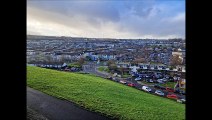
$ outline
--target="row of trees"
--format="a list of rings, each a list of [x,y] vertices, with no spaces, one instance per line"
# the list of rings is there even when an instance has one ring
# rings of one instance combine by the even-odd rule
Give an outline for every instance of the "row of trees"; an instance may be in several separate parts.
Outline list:
[[[60,55],[62,56],[58,59],[56,59],[51,55],[46,55],[43,53],[42,53],[35,55],[31,56],[27,56],[27,63],[43,63],[50,64],[64,62],[71,62],[74,61],[68,58],[63,55]]]
[[[72,67],[76,68],[80,68],[81,69],[83,64],[84,64],[86,59],[85,58],[81,58],[76,62],[68,64],[68,67],[72,68]]]
[[[32,64],[53,64],[51,65],[56,64],[60,64],[67,63],[78,62],[76,63],[80,65],[80,66],[85,62],[85,58],[81,58],[78,60],[74,61],[67,58],[62,55],[60,59],[54,59],[51,55],[47,55],[40,53],[42,54],[39,54],[35,56],[31,56],[27,58],[27,63]]]
[[[122,74],[120,75],[124,75],[124,72],[129,70],[125,69],[127,68],[120,67],[118,68],[114,60],[109,60],[107,63],[107,65],[109,69],[111,72],[112,73],[117,72]]]
[[[121,72],[122,76],[124,73],[125,70],[126,72],[125,68],[122,67],[118,68],[114,60],[109,60],[107,63],[108,67],[111,72]],[[172,56],[170,60],[170,64],[172,67],[172,69],[178,65],[182,65],[183,61],[182,57],[181,59],[179,55],[175,55],[173,56]],[[137,65],[139,63],[146,63],[147,62],[145,58],[139,58],[141,59],[136,59],[131,62],[132,65]]]

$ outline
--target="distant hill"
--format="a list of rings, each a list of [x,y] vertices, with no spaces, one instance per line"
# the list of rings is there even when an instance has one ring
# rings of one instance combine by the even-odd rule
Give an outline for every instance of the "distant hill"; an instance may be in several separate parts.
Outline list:
[[[46,39],[44,40],[53,39],[64,39],[64,37],[56,36],[48,36],[34,35],[27,35],[27,40],[34,39]]]
[[[174,42],[186,41],[185,40],[185,39],[178,38],[172,39],[124,39],[108,38],[93,38],[79,37],[75,37],[59,36],[50,36],[34,35],[27,35],[27,40],[38,39],[36,40],[42,39],[49,40],[53,39],[57,39],[57,40],[61,39],[65,40],[66,38],[66,40],[70,39],[83,40],[81,39],[86,40],[146,40],[144,41],[153,40],[163,40],[161,41],[166,40],[168,40]]]
[[[84,74],[65,72],[58,71],[41,68],[31,66],[27,66],[27,86],[31,87],[53,96],[71,101],[89,110],[101,113],[112,118],[122,119],[141,120],[180,120],[185,119],[185,105],[178,103],[175,101],[164,98],[147,93],[118,83],[88,74]]]

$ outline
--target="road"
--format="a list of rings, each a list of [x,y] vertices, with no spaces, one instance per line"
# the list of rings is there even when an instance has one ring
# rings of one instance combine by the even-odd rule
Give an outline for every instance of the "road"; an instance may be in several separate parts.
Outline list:
[[[47,119],[52,120],[110,120],[110,119],[97,113],[92,112],[84,109],[71,102],[64,100],[58,99],[54,97],[48,95],[41,92],[28,87],[27,88],[27,106],[30,108],[46,117]]]

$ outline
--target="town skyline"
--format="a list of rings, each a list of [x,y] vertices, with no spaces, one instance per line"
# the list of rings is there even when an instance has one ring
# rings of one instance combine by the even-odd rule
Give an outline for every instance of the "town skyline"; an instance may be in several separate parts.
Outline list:
[[[178,37],[174,38],[110,38],[104,37],[106,38],[98,37],[100,38],[96,37],[79,37],[67,36],[63,36],[49,35],[41,35],[27,34],[27,36],[42,37],[53,37],[53,38],[57,37],[72,38],[79,38],[91,40],[92,39],[100,40],[101,39],[106,39],[121,40],[167,40],[176,39],[180,39],[185,40],[185,38],[176,38]]]

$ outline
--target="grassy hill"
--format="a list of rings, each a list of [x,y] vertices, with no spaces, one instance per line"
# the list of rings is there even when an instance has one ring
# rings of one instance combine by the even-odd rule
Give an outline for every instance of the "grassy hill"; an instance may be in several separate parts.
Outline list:
[[[185,119],[185,104],[180,104],[174,101],[164,98],[149,94],[139,90],[111,81],[102,78],[87,74],[82,74],[62,72],[58,71],[41,68],[31,66],[27,66],[27,86],[31,87],[53,96],[60,98],[69,100],[74,102],[79,105],[84,107],[87,109],[104,114],[113,118],[123,119],[144,120],[180,120]]]

